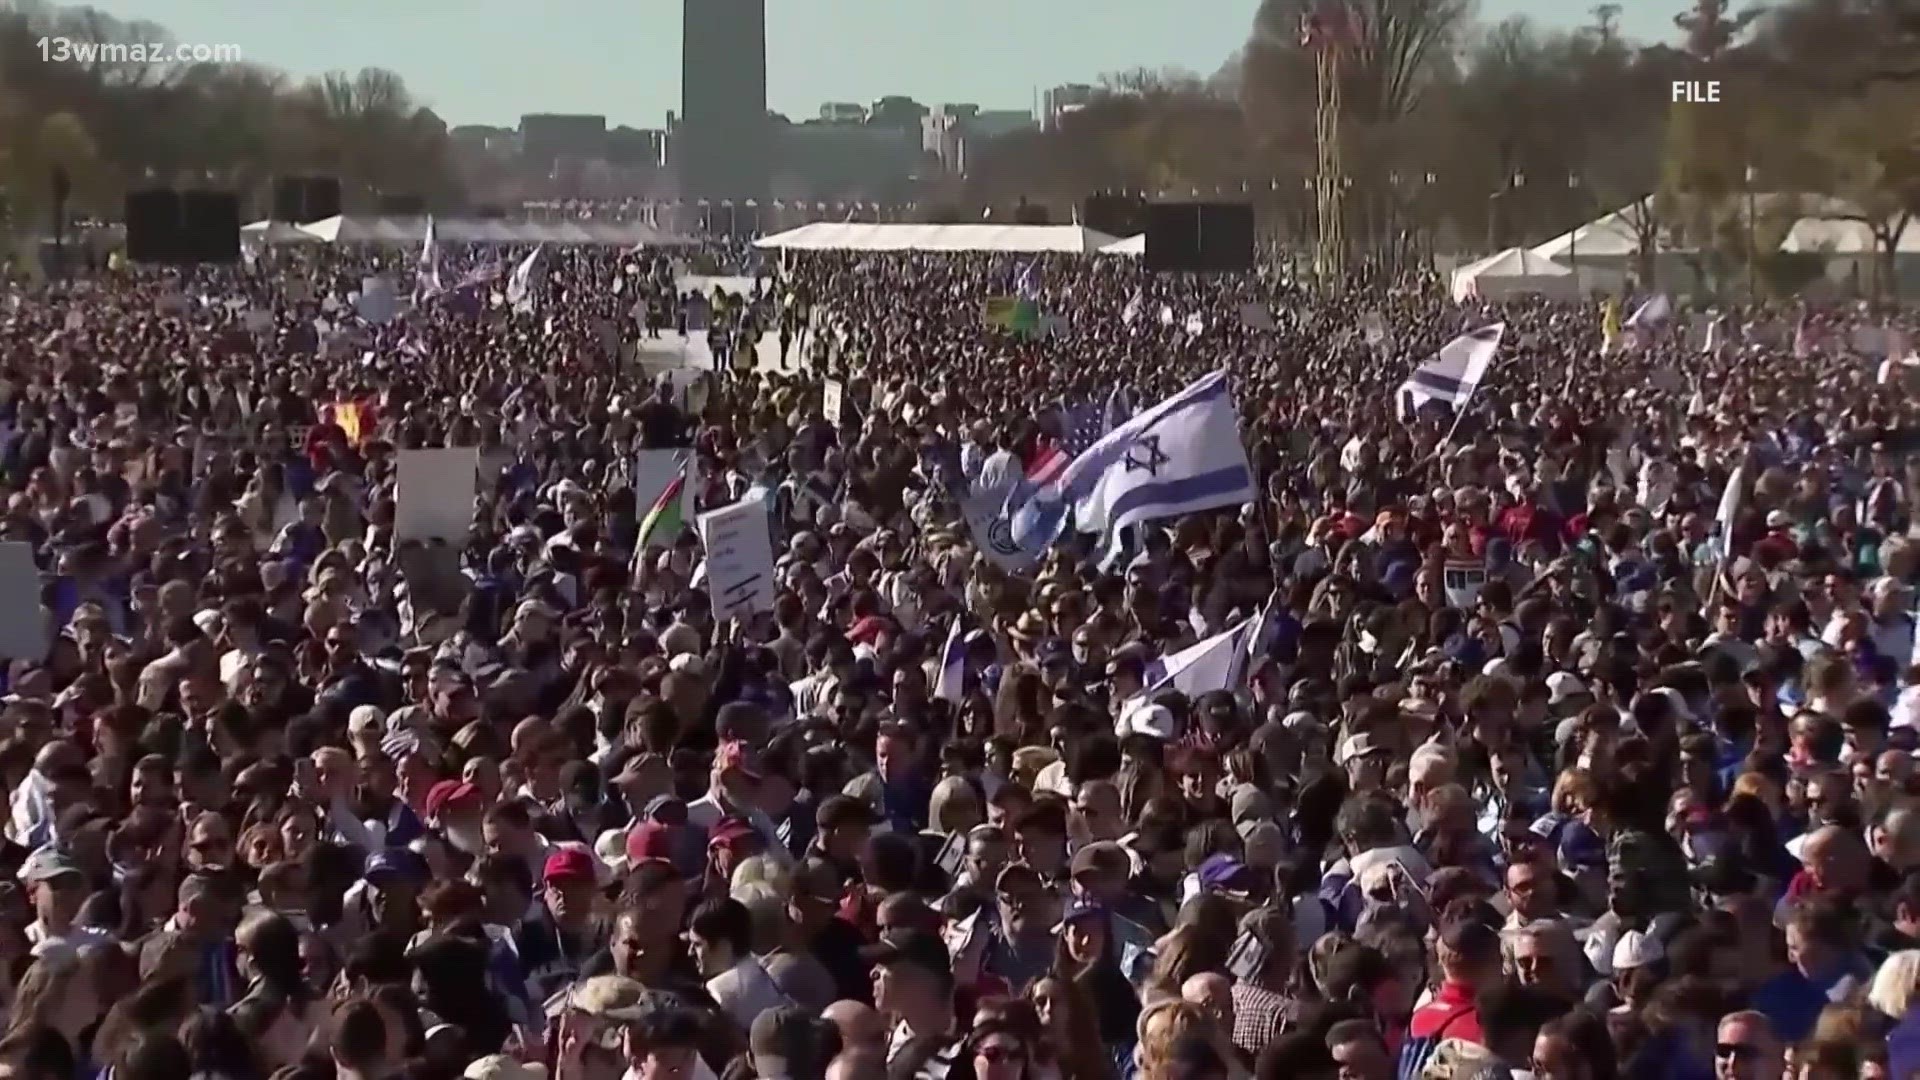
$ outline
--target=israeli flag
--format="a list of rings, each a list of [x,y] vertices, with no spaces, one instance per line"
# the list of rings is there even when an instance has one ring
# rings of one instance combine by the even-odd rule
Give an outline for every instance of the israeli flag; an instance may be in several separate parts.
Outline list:
[[[1403,419],[1409,417],[1428,401],[1437,400],[1463,410],[1486,373],[1504,335],[1505,323],[1496,323],[1476,329],[1452,340],[1432,359],[1421,365],[1401,387],[1397,397]]]
[[[1256,497],[1253,472],[1245,454],[1225,372],[1215,372],[1113,429],[1076,458],[1055,479],[1018,507],[1008,506],[1014,540],[1029,551],[1041,550],[1064,531],[1072,514],[1083,532],[1111,533],[1133,524],[1248,502]]]
[[[1229,629],[1178,652],[1160,658],[1147,665],[1143,681],[1147,687],[1144,696],[1150,700],[1157,692],[1167,689],[1178,690],[1190,699],[1212,691],[1235,689],[1246,673],[1249,641],[1257,635],[1264,620],[1250,616]]]
[[[961,626],[962,620],[957,616],[953,622],[941,653],[940,666],[935,685],[934,698],[959,704],[963,699],[966,648]]]
[[[544,250],[544,245],[539,245],[515,266],[507,284],[506,299],[515,311],[531,311],[538,262]]]

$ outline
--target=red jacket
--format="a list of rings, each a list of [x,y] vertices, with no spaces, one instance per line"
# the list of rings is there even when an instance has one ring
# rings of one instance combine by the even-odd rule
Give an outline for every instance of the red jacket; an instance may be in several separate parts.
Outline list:
[[[1449,980],[1441,985],[1431,1000],[1414,1011],[1408,1025],[1407,1034],[1410,1039],[1456,1039],[1483,1045],[1485,1037],[1474,1002],[1475,991],[1465,984]]]

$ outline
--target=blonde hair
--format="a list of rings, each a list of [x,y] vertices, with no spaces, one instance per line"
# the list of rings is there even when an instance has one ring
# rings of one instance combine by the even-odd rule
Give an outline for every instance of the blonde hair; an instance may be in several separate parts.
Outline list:
[[[1892,953],[1878,968],[1872,980],[1867,996],[1868,1003],[1878,1011],[1896,1020],[1905,1016],[1914,1002],[1916,985],[1920,985],[1920,951],[1911,949]]]
[[[1142,1080],[1164,1080],[1172,1046],[1183,1035],[1204,1030],[1209,1021],[1200,1007],[1184,1000],[1176,998],[1157,1002],[1142,1010],[1137,1021],[1137,1042],[1134,1052],[1134,1062]]]

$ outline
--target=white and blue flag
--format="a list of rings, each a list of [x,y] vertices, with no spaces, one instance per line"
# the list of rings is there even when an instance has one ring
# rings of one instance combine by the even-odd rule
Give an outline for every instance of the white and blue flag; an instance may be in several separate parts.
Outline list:
[[[1249,641],[1257,636],[1265,619],[1250,616],[1230,628],[1178,652],[1164,656],[1148,664],[1144,672],[1145,698],[1149,700],[1160,690],[1175,689],[1191,699],[1212,691],[1236,689],[1246,673]]]
[[[1013,537],[1024,547],[1037,551],[1061,533],[1071,512],[1082,531],[1110,533],[1133,524],[1244,503],[1256,498],[1253,474],[1243,446],[1225,372],[1215,372],[1115,428],[1076,457],[1060,474],[1017,509],[1010,505]]]
[[[1409,417],[1430,401],[1441,401],[1457,410],[1464,409],[1486,373],[1504,335],[1505,323],[1484,326],[1457,337],[1441,348],[1434,358],[1421,365],[1401,387],[1397,397],[1402,419]]]
[[[958,704],[964,700],[964,684],[966,645],[959,617],[955,617],[942,650],[939,669],[935,684],[934,698]]]
[[[538,280],[536,273],[544,248],[543,244],[534,248],[512,271],[506,289],[506,299],[515,311],[532,311],[534,290]]]

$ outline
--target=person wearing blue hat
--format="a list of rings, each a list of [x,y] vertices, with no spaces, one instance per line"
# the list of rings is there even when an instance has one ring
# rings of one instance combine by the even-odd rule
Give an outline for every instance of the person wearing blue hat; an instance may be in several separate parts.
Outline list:
[[[1140,1004],[1132,984],[1121,969],[1119,945],[1109,910],[1102,904],[1084,897],[1068,907],[1054,930],[1057,941],[1052,975],[1072,983],[1093,1004],[1103,1043],[1109,1046],[1129,1045],[1134,1039]]]
[[[420,890],[430,878],[430,871],[421,856],[407,848],[385,848],[368,854],[364,864],[362,880],[349,889],[345,899],[347,918],[357,920],[360,931],[366,933],[378,930],[394,931],[409,938],[420,929],[417,899]]]

